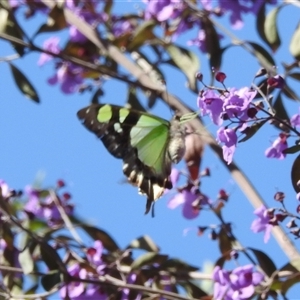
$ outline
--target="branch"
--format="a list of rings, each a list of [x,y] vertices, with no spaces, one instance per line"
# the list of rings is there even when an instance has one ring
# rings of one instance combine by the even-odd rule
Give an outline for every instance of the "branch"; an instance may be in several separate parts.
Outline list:
[[[94,28],[84,21],[76,16],[71,10],[64,8],[65,17],[68,23],[74,26],[103,52],[108,55],[116,62],[123,67],[133,76],[137,79],[139,85],[145,89],[149,89],[154,91],[172,108],[183,114],[192,112],[193,110],[184,104],[176,97],[163,91],[162,86],[152,81],[150,77],[133,62],[126,57],[119,49],[100,38]],[[201,137],[203,141],[208,144],[229,171],[245,195],[255,208],[259,207],[263,205],[267,206],[246,176],[233,161],[229,166],[223,159],[223,155],[221,147],[217,143],[211,134],[203,125],[200,119],[195,119],[190,121],[190,123],[196,132],[202,132],[205,134]],[[272,232],[277,242],[290,260],[299,259],[300,255],[293,243],[280,226],[273,227]],[[51,9],[56,3],[45,0],[40,0]]]

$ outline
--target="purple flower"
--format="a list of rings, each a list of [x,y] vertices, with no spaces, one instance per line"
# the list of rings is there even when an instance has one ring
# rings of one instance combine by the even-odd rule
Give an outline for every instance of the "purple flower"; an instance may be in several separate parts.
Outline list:
[[[215,267],[212,275],[214,282],[214,299],[217,300],[233,300],[231,299],[240,300],[249,299],[254,294],[255,290],[255,286],[261,283],[264,277],[260,272],[253,271],[253,265],[249,264],[235,269],[232,271],[223,270],[218,266]]]
[[[288,147],[287,144],[287,136],[283,133],[281,133],[277,139],[273,142],[272,146],[266,149],[265,153],[266,157],[271,158],[284,159],[286,155],[286,154],[282,152]]]
[[[75,299],[79,296],[83,294],[85,290],[85,287],[83,283],[78,281],[73,281],[67,285],[62,287],[60,291],[60,295],[62,299],[65,299],[67,295],[71,298],[69,299]],[[71,276],[76,277],[83,279],[86,279],[86,270],[80,267],[81,266],[77,263],[72,265],[68,268],[68,272]]]
[[[129,21],[131,20],[117,20],[113,22],[112,32],[115,37],[119,37],[127,33],[131,33],[134,29],[134,26],[132,22]]]
[[[103,300],[107,299],[107,295],[101,292],[98,285],[92,284],[86,284],[76,281],[74,281],[69,284],[63,287],[60,291],[60,296],[65,299],[68,289],[68,294],[71,300],[91,300],[95,299],[99,300]],[[87,248],[87,258],[90,263],[90,267],[95,269],[99,275],[103,275],[105,265],[102,259],[103,246],[101,241],[95,241],[93,247]],[[77,262],[67,269],[69,273],[72,277],[77,277],[81,279],[95,279],[95,273],[89,271],[81,266]]]
[[[256,233],[263,231],[265,232],[264,237],[264,242],[267,243],[270,237],[272,226],[273,225],[269,224],[270,218],[268,214],[268,212],[265,206],[261,206],[254,211],[254,213],[258,218],[253,221],[251,225],[251,230]]]
[[[210,90],[206,90],[198,96],[197,103],[197,104],[200,109],[203,116],[208,114],[212,120],[214,124],[219,125],[221,125],[223,121],[222,117],[223,105],[224,104],[222,99],[214,91]]]
[[[223,109],[226,114],[227,114],[229,118],[238,118],[241,122],[242,120],[242,125],[243,125],[248,126],[246,125],[245,125],[245,121],[249,119],[247,112],[251,103],[257,92],[249,90],[250,89],[246,87],[239,90],[234,89],[230,89],[230,91],[228,95],[227,93],[224,102]],[[244,126],[242,126],[240,130],[244,129]]]
[[[221,143],[225,144],[222,146],[223,152],[223,157],[225,161],[229,164],[232,162],[234,152],[235,152],[237,141],[237,136],[235,130],[228,128],[220,127],[217,132],[217,136],[216,140],[220,143]]]
[[[180,191],[182,192],[177,193],[174,197],[169,200],[168,204],[168,208],[173,209],[174,209],[180,205],[183,205],[182,209],[182,213],[185,218],[188,219],[192,219],[196,218],[199,214],[200,209],[198,208],[202,205],[203,205],[207,204],[209,200],[205,195],[198,193],[192,189],[191,188],[187,188]]]
[[[281,89],[283,88],[285,84],[285,80],[280,75],[276,75],[276,76],[268,78],[267,81],[268,85],[271,87]]]
[[[145,19],[147,20],[152,19],[156,19],[161,22],[176,18],[178,16],[180,16],[185,7],[184,2],[181,0],[164,0],[156,1],[148,0],[147,2],[147,6],[145,10]]]
[[[130,298],[130,289],[124,288],[122,291],[122,295],[121,300],[129,300],[133,298],[131,296]],[[135,273],[131,273],[127,276],[127,280],[126,280],[128,284],[134,284],[136,281],[137,275]],[[142,295],[140,293],[134,297],[134,299],[138,300],[142,299]]]
[[[60,39],[57,37],[52,37],[44,41],[43,45],[43,49],[44,49],[51,52],[57,54],[62,50],[58,47]],[[45,53],[42,53],[39,59],[38,64],[40,66],[41,66],[52,59],[53,59],[53,56],[49,54]]]
[[[38,190],[35,189],[30,186],[25,187],[25,192],[28,196],[28,200],[24,207],[24,211],[31,216],[44,220],[51,226],[61,223],[62,221],[61,215],[54,200],[49,196],[44,199],[39,199],[41,198]],[[68,201],[69,198],[62,197],[61,200],[58,196],[58,200],[61,206],[64,210],[67,215],[71,215],[73,212],[73,205],[69,204]]]
[[[39,198],[38,191],[30,186],[26,186],[25,189],[25,194],[27,194],[28,198],[28,200],[24,207],[24,211],[38,218],[43,218],[44,214],[43,213],[43,209],[40,203]]]
[[[97,240],[94,242],[94,246],[87,249],[87,257],[88,261],[92,264],[99,274],[103,274],[106,267],[106,264],[103,262],[102,257],[103,252],[104,248],[102,242]]]
[[[5,181],[1,179],[0,180],[0,185],[2,197],[5,197],[3,198],[9,197],[11,193],[9,192],[11,191],[9,187]]]
[[[300,127],[300,107],[299,109],[299,113],[292,116],[290,120],[290,124],[295,127]]]
[[[56,84],[57,83],[61,84],[61,90],[66,94],[70,94],[76,92],[81,84],[83,83],[82,72],[83,74],[83,69],[80,67],[78,67],[69,63],[63,63],[59,68],[54,76],[48,79],[48,83],[52,85]]]

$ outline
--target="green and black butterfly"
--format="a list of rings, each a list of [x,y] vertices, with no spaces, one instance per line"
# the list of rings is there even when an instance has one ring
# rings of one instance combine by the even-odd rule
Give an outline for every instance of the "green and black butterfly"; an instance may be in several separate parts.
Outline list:
[[[104,104],[93,104],[80,110],[77,114],[85,127],[99,137],[109,152],[115,157],[123,160],[123,171],[129,182],[133,185],[138,187],[140,193],[147,195],[146,214],[148,213],[153,202],[159,198],[163,193],[165,189],[172,189],[172,184],[169,178],[172,163],[176,164],[182,159],[185,149],[185,127],[181,124],[179,116],[174,116],[170,122],[159,117],[143,112],[114,105]]]

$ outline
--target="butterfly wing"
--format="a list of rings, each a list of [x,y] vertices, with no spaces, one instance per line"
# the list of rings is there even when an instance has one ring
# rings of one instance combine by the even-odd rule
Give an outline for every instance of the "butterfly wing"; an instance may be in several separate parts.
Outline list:
[[[146,209],[146,213],[150,210],[152,202],[160,197],[163,193],[165,188],[172,188],[172,185],[168,178],[171,171],[171,161],[167,152],[169,137],[170,123],[164,119],[142,112],[137,111],[114,105],[107,105],[94,104],[79,111],[78,116],[82,121],[85,127],[97,135],[111,154],[117,158],[123,159],[123,171],[130,183],[138,187],[141,193],[146,194],[148,199]]]

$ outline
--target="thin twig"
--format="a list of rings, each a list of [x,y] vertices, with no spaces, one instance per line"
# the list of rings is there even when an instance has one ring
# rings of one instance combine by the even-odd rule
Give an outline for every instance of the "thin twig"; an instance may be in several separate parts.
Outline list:
[[[52,198],[58,210],[63,221],[67,228],[70,232],[74,239],[79,245],[84,246],[84,244],[81,239],[73,225],[65,211],[60,202],[56,194],[53,190],[49,190],[50,197]]]

